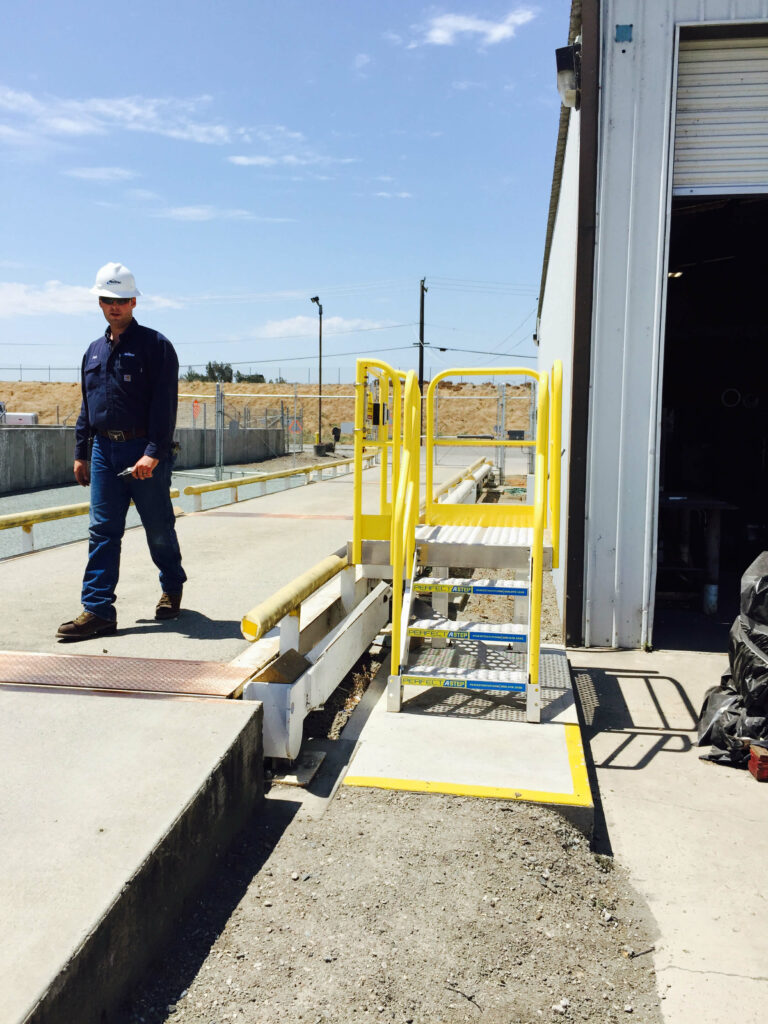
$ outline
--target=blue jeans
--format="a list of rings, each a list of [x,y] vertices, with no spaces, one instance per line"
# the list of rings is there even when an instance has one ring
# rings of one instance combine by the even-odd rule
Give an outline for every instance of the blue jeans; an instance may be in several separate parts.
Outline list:
[[[118,478],[117,473],[134,464],[144,453],[147,439],[141,438],[117,443],[98,435],[94,439],[91,460],[89,555],[82,588],[82,604],[86,610],[104,619],[116,620],[114,604],[119,573],[121,546],[129,503],[133,499],[146,533],[150,554],[159,571],[160,587],[167,593],[179,593],[187,577],[181,565],[181,555],[175,529],[175,518],[169,493],[173,458],[161,459],[150,479],[140,480],[130,476]]]

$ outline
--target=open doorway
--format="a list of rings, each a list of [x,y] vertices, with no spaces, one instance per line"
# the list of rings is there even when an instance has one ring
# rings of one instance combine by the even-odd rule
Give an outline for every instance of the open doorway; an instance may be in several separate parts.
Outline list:
[[[666,319],[660,473],[657,580],[653,638],[655,647],[725,650],[729,625],[737,613],[740,575],[757,554],[768,547],[768,285],[765,250],[768,233],[768,195],[678,197],[673,201]]]

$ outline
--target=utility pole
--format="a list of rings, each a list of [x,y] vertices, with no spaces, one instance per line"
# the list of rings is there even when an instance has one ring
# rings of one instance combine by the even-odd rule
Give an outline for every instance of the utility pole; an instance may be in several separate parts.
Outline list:
[[[424,431],[424,402],[423,398],[424,392],[424,299],[425,295],[428,290],[425,285],[425,277],[420,280],[420,308],[419,331],[419,367],[418,384],[421,397],[420,410],[420,446]]]
[[[424,372],[424,299],[425,295],[428,290],[425,285],[425,277],[420,280],[420,309],[419,332],[419,389],[423,396]]]
[[[323,308],[318,296],[314,296],[310,301],[318,306],[319,324],[319,362],[318,367],[319,373],[318,396],[318,422],[317,445],[321,445],[322,421],[322,328]]]

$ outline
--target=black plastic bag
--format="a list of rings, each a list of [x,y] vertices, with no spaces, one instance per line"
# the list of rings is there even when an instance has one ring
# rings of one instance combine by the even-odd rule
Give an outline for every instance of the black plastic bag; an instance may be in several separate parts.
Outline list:
[[[729,657],[730,671],[723,675],[720,686],[708,691],[699,717],[698,745],[712,744],[713,750],[703,758],[740,767],[747,767],[750,742],[768,743],[768,552],[763,552],[745,571],[741,583],[740,613],[734,622],[729,635]]]

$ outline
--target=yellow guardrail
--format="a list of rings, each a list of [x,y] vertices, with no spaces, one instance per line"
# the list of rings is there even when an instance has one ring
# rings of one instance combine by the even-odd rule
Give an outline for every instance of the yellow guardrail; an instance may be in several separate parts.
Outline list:
[[[353,467],[355,463],[355,458],[349,458],[332,462],[316,463],[310,465],[265,473],[253,474],[248,476],[185,486],[183,494],[195,497],[195,511],[202,511],[201,496],[206,493],[222,490],[229,490],[233,492],[233,502],[239,501],[238,488],[251,485],[265,484],[272,480],[302,475],[306,476],[336,467]],[[377,453],[369,454],[363,453],[361,457],[361,467],[366,468],[372,464],[377,457]]]
[[[465,523],[480,526],[533,526],[533,507],[526,505],[497,505],[486,504],[479,506],[439,504],[434,494],[433,482],[434,468],[434,449],[441,446],[462,447],[535,448],[536,440],[477,439],[459,438],[436,438],[434,429],[435,413],[435,398],[440,381],[455,376],[509,377],[520,376],[539,382],[542,374],[526,368],[454,368],[436,374],[428,386],[426,398],[426,438],[425,449],[426,471],[426,498],[424,520],[427,524],[444,525]]]
[[[531,549],[531,569],[529,619],[529,660],[530,672],[528,706],[535,708],[535,720],[539,720],[540,697],[539,684],[539,658],[541,627],[541,612],[543,577],[543,551],[544,533],[547,522],[547,466],[549,442],[548,432],[549,424],[549,399],[547,374],[539,374],[536,438],[535,473],[535,488],[533,512],[533,537]]]
[[[0,515],[0,530],[21,528],[26,536],[23,548],[24,553],[34,550],[34,544],[32,538],[32,532],[34,525],[88,514],[90,509],[90,502],[83,502],[65,506],[56,506],[48,508]],[[171,498],[179,497],[180,492],[176,487],[169,491]]]
[[[559,568],[561,499],[562,422],[562,362],[558,359],[553,365],[551,377],[551,418],[549,465],[549,496],[550,528],[553,551],[553,568]]]
[[[403,414],[403,452],[393,509],[390,545],[392,572],[392,609],[391,674],[398,675],[401,670],[403,634],[402,627],[402,607],[404,574],[411,576],[415,549],[415,529],[419,514],[419,473],[421,397],[415,372],[410,370],[406,378]]]
[[[402,390],[406,375],[379,360],[358,359],[356,364],[354,449],[355,469],[353,512],[352,558],[355,563],[361,562],[363,540],[388,540],[391,532],[392,500],[390,496],[395,494],[400,471],[401,443]],[[362,501],[362,454],[364,444],[381,453],[378,514],[363,514]],[[370,432],[366,431],[367,412],[366,401],[374,405],[371,382],[378,388],[379,424],[370,423]],[[392,424],[387,424],[384,409],[392,409]]]

